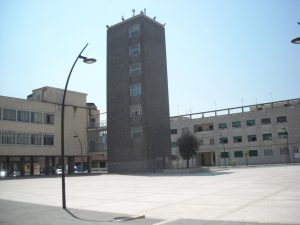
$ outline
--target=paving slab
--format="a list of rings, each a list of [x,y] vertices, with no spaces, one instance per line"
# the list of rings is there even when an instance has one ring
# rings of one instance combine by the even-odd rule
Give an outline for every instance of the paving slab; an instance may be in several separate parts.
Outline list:
[[[215,221],[220,222],[227,221],[243,223],[290,224],[300,224],[300,165],[280,165],[272,166],[267,166],[236,168],[214,168],[210,170],[186,171],[178,173],[134,174],[130,175],[110,174],[105,174],[97,176],[78,176],[66,177],[66,185],[67,205],[68,209],[89,211],[102,213],[103,212],[122,215],[146,215],[146,218],[153,218],[161,220],[157,222],[173,221],[174,224],[197,221]],[[0,199],[4,200],[42,205],[59,209],[61,205],[61,177],[51,177],[44,178],[0,180]]]

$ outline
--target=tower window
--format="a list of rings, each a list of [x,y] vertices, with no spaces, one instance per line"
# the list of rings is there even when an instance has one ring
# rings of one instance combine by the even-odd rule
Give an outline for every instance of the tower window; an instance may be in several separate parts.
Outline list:
[[[138,43],[136,44],[132,44],[134,45],[129,46],[129,56],[138,56],[140,53],[140,44]]]
[[[130,96],[140,96],[141,94],[141,83],[133,83],[135,84],[131,84],[130,87]]]
[[[142,109],[141,104],[133,104],[135,105],[130,105],[130,116],[132,117],[137,116],[141,116],[142,114]]]
[[[136,126],[138,127],[131,127],[131,137],[134,138],[138,138],[142,136],[142,127],[140,126]]]
[[[129,38],[138,37],[140,33],[140,28],[139,24],[135,24],[129,27]]]
[[[137,63],[130,65],[129,72],[130,76],[136,76],[141,74],[141,65],[140,63]]]

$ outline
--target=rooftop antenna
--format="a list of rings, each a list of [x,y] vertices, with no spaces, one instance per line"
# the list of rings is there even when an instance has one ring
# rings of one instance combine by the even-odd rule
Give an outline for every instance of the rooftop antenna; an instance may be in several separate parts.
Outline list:
[[[132,9],[133,16],[135,16],[135,9]]]
[[[144,13],[146,16],[146,8],[144,8]]]

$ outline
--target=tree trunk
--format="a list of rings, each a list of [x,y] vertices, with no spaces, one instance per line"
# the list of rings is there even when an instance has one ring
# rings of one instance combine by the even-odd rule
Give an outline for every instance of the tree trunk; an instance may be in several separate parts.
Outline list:
[[[187,160],[187,168],[189,168],[189,157]]]

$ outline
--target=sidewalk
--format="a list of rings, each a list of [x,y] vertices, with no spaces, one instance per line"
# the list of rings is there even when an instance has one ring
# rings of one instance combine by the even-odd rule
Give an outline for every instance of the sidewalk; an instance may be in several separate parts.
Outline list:
[[[245,168],[219,168],[215,171],[196,171],[188,173],[162,173],[122,175],[118,174],[108,174],[96,176],[78,176],[66,177],[66,195],[68,211],[61,209],[61,177],[25,179],[20,178],[0,180],[0,225],[80,225],[123,223],[125,224],[184,225],[204,224],[209,225],[220,225],[289,224],[300,224],[300,182],[299,178],[300,170],[300,165],[283,165],[281,166],[269,166]],[[146,219],[140,219],[123,222],[112,222],[114,217],[130,216],[139,216],[144,214]]]

